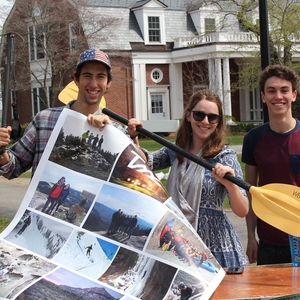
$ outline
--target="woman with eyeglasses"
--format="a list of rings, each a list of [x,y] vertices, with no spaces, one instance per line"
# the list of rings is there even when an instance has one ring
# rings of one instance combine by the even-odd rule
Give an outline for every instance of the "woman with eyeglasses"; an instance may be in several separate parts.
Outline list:
[[[242,179],[242,170],[237,158],[236,153],[225,144],[225,126],[222,105],[218,95],[209,90],[201,90],[192,95],[185,109],[182,121],[176,135],[176,144],[182,148],[200,157],[215,166],[212,171],[208,170],[165,147],[148,154],[148,164],[154,170],[158,170],[171,167],[167,183],[167,189],[170,195],[194,227],[203,241],[207,246],[223,268],[243,266],[248,264],[247,258],[236,232],[223,209],[224,200],[228,195],[233,212],[240,217],[245,217],[249,208],[245,190],[222,177],[227,173]]]

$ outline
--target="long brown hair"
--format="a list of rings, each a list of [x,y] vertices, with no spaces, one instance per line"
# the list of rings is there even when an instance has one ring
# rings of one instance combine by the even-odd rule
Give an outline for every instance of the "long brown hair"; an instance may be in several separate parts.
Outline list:
[[[217,104],[218,109],[218,113],[221,117],[216,129],[207,139],[204,143],[202,150],[202,154],[203,158],[208,158],[213,157],[220,152],[224,145],[225,129],[224,119],[222,105],[219,96],[210,90],[203,90],[195,92],[191,97],[189,101],[185,108],[182,121],[177,132],[176,140],[176,144],[180,147],[185,149],[191,145],[192,139],[192,130],[191,123],[187,119],[187,114],[192,112],[192,111],[199,101],[205,100],[210,101]],[[177,159],[179,160],[179,164],[183,162],[184,158],[181,154],[177,154]]]

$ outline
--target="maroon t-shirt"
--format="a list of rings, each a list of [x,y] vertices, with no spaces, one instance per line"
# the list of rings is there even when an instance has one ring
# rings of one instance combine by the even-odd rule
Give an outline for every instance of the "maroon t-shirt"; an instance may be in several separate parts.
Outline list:
[[[277,133],[271,130],[268,122],[258,127],[253,129],[245,135],[242,153],[242,160],[244,163],[258,167],[259,181],[259,187],[271,183],[280,183],[300,186],[300,123],[297,119],[296,127],[292,130],[283,134]],[[287,234],[277,229],[258,218],[257,223],[257,233],[260,241],[273,245],[282,246],[289,246],[288,236]]]

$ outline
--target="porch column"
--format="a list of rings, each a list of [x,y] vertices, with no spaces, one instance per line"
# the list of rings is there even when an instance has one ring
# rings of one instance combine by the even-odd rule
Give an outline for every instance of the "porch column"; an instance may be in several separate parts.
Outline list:
[[[213,90],[214,80],[213,81],[214,67],[214,60],[211,58],[209,58],[208,61],[208,67],[209,83],[209,89],[212,90]]]
[[[215,80],[214,87],[213,91],[218,94],[222,103],[223,103],[223,91],[222,76],[222,72],[221,59],[217,58],[215,60],[215,69],[214,76]]]
[[[223,61],[223,96],[224,94],[223,105],[224,115],[231,116],[232,116],[231,96],[230,89],[230,73],[229,62],[229,58],[224,58]],[[231,118],[230,121],[232,121]]]
[[[184,105],[183,100],[183,93],[182,72],[182,63],[171,63],[169,68],[170,80],[172,83],[170,86],[170,119],[174,120],[175,119],[180,119],[182,118]]]
[[[134,117],[140,120],[146,120],[148,119],[147,108],[147,99],[146,78],[146,69],[145,64],[141,63],[134,63],[133,66],[132,70],[133,74],[133,101]]]

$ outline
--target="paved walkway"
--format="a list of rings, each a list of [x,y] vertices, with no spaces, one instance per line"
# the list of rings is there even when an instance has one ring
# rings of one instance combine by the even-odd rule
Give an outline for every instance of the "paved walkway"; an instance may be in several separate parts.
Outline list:
[[[242,145],[229,145],[229,149],[230,148],[236,151],[237,154],[241,154],[242,152]]]
[[[12,219],[17,211],[21,202],[23,199],[27,190],[28,184],[29,186],[30,179],[21,178],[17,178],[12,180],[8,180],[0,175],[0,217],[4,217]]]

